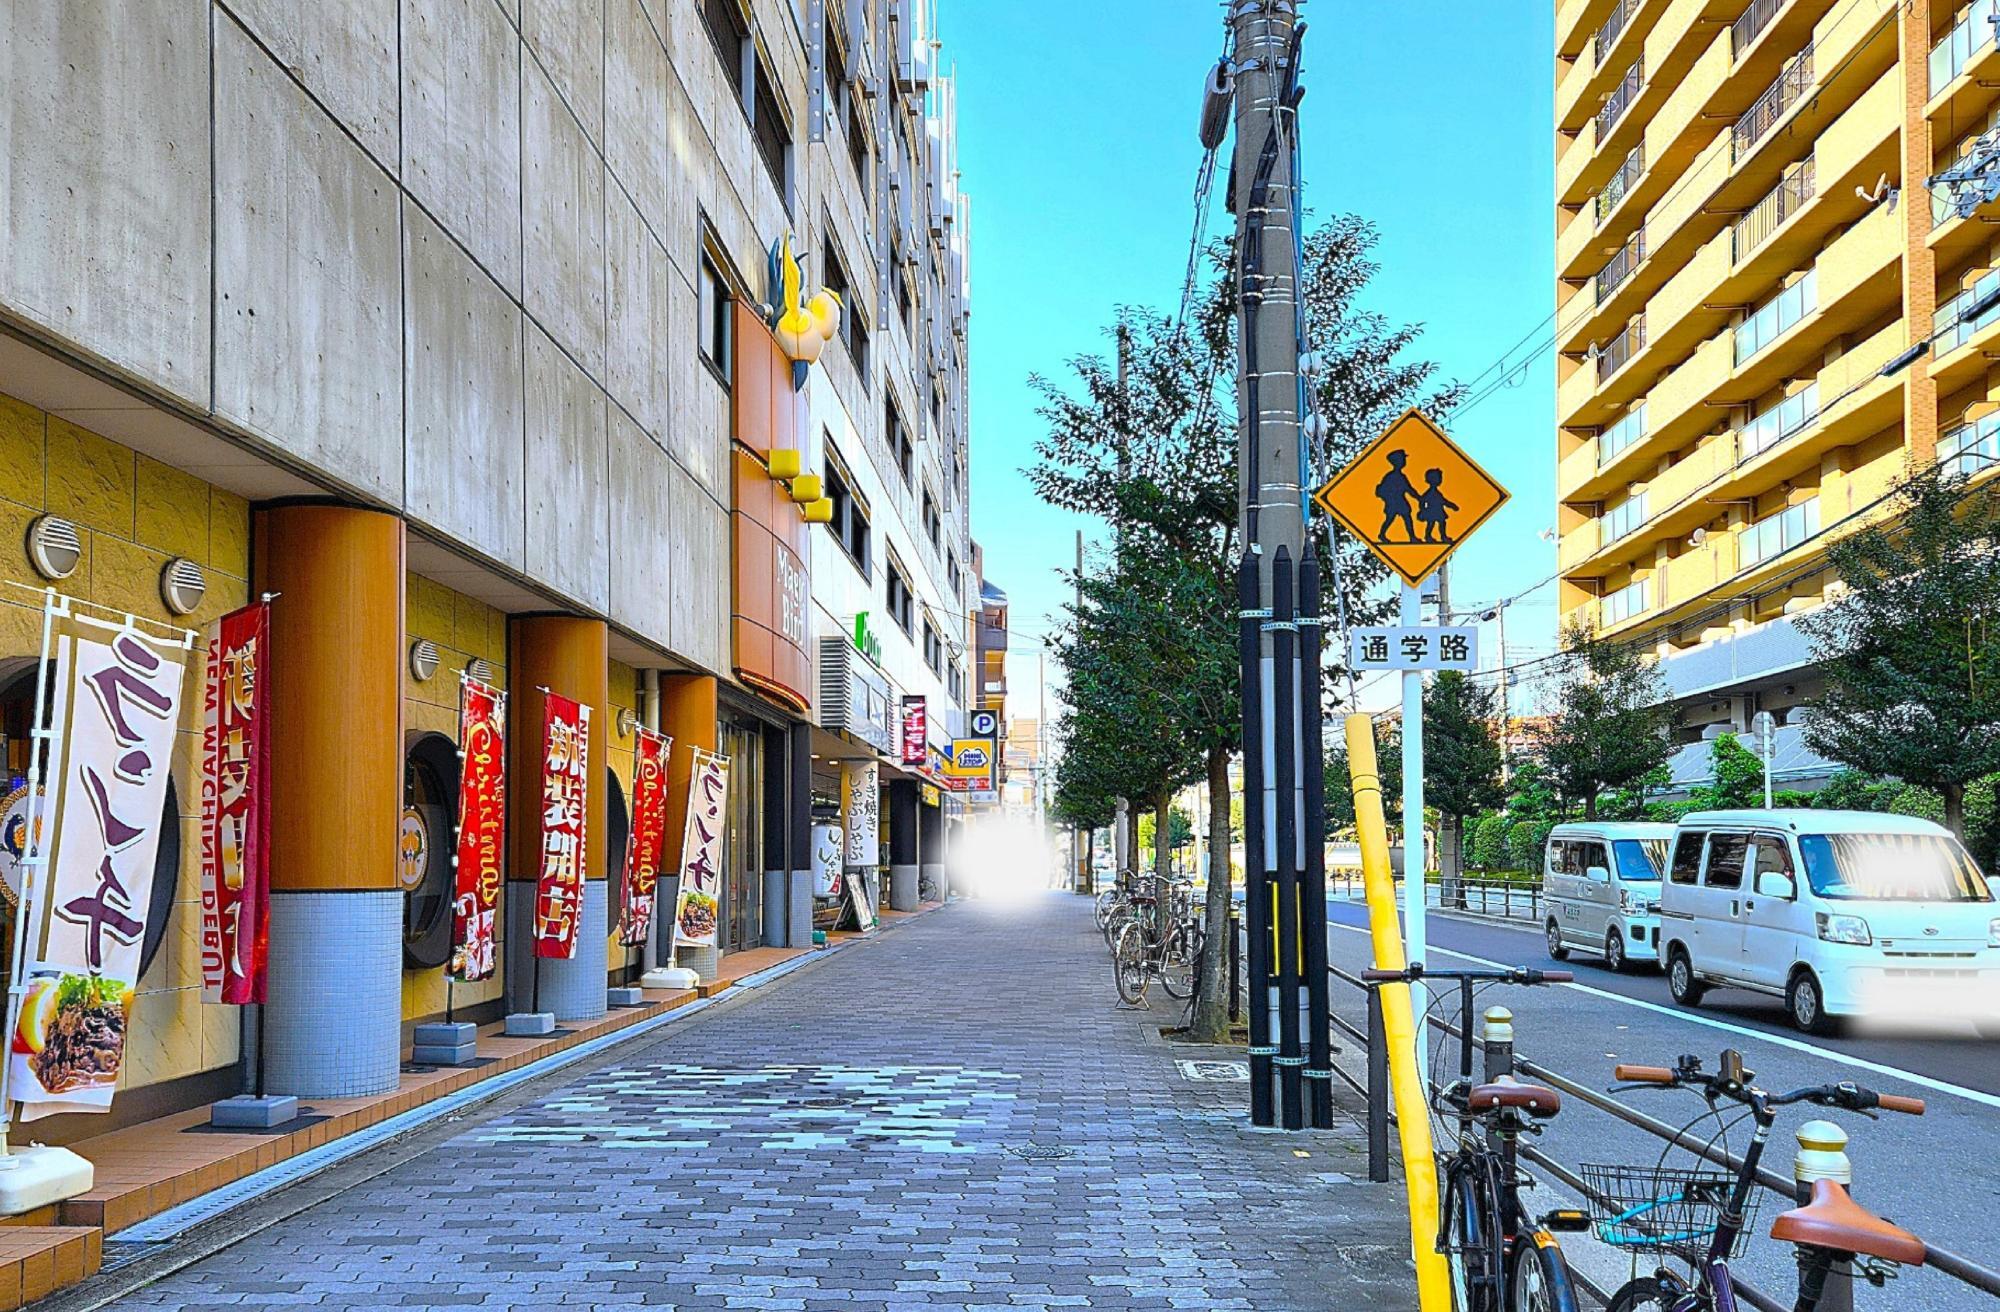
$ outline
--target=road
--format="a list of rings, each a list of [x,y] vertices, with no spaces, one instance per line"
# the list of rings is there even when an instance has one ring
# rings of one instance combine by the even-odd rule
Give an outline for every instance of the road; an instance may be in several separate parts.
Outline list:
[[[1788,1028],[1780,1001],[1740,992],[1714,992],[1695,1012],[1676,1007],[1657,973],[1614,974],[1589,959],[1572,958],[1574,985],[1496,990],[1481,999],[1481,1008],[1501,1001],[1515,1012],[1519,1053],[1584,1084],[1607,1088],[1615,1061],[1667,1065],[1682,1053],[1698,1053],[1711,1065],[1723,1047],[1738,1047],[1764,1087],[1783,1089],[1840,1080],[1928,1100],[1923,1118],[1832,1116],[1850,1133],[1857,1199],[1922,1236],[1988,1266],[2000,1264],[2000,1245],[1987,1218],[2000,1194],[2000,1045],[1955,1032],[1875,1034],[1812,1040]],[[1427,923],[1433,968],[1480,962],[1552,966],[1537,930],[1432,913]],[[1573,1099],[1539,1144],[1557,1161],[1655,1162],[1662,1142]],[[1888,1290],[1857,1290],[1857,1308],[1949,1312],[2000,1304],[1932,1271],[1910,1272]],[[1791,1250],[1762,1238],[1777,1200],[1768,1196],[1757,1240],[1735,1269],[1790,1307],[1793,1276]],[[1370,964],[1365,907],[1329,900],[1329,960],[1349,972]],[[1574,1261],[1601,1283],[1617,1283],[1630,1274],[1630,1259],[1580,1236],[1564,1242]],[[1644,1091],[1620,1097],[1663,1120],[1687,1122],[1705,1109],[1693,1093]],[[1766,1161],[1778,1174],[1789,1174],[1796,1126],[1822,1112],[1787,1111],[1780,1120]],[[1359,991],[1334,981],[1334,1010],[1359,1025],[1366,1015]],[[1537,1206],[1554,1205],[1559,1193],[1547,1188],[1536,1193]],[[1745,1131],[1730,1135],[1732,1147],[1748,1142]]]

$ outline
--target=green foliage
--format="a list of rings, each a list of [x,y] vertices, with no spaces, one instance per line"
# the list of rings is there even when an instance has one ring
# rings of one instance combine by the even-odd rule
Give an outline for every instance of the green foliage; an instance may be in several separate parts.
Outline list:
[[[1822,809],[1869,811],[1888,811],[1900,787],[1897,782],[1876,777],[1864,771],[1848,768],[1841,771],[1813,796],[1813,805]]]
[[[1714,781],[1709,790],[1713,808],[1719,809],[1761,807],[1763,802],[1763,763],[1753,750],[1743,745],[1733,733],[1723,733],[1713,740],[1711,746],[1711,769]]]
[[[1597,818],[1599,799],[1605,792],[1629,788],[1655,773],[1672,755],[1668,734],[1674,720],[1657,667],[1634,648],[1600,639],[1578,626],[1566,632],[1558,687],[1553,699],[1558,708],[1537,745],[1537,755],[1558,795],[1567,802],[1580,804],[1586,818]]]
[[[1494,733],[1495,691],[1472,682],[1458,671],[1439,672],[1423,691],[1424,790],[1426,802],[1444,816],[1460,819],[1501,803],[1506,798],[1500,783],[1501,753]]]
[[[1478,818],[1471,828],[1472,839],[1469,850],[1469,865],[1481,869],[1496,869],[1506,864],[1506,847],[1509,821],[1501,813],[1489,813]]]
[[[1936,789],[1949,825],[1965,833],[1964,797],[1967,784],[2000,770],[2000,501],[1990,487],[1970,489],[1963,478],[1933,469],[1910,479],[1901,493],[1898,517],[1837,540],[1828,548],[1830,562],[1847,588],[1842,596],[1797,621],[1810,640],[1824,678],[1824,692],[1811,703],[1805,725],[1806,742],[1822,755],[1859,769]]]
[[[1178,850],[1191,845],[1195,839],[1192,818],[1184,808],[1176,804],[1169,811],[1168,840],[1170,849]],[[1155,823],[1153,814],[1149,812],[1140,815],[1138,823],[1138,846],[1143,851],[1151,851],[1155,840]]]
[[[1541,869],[1543,851],[1548,833],[1554,822],[1533,822],[1524,820],[1514,822],[1507,830],[1505,849],[1507,863],[1513,868],[1532,871]]]
[[[1323,781],[1323,803],[1328,834],[1350,830],[1355,823],[1350,764],[1344,738],[1329,732],[1326,745]],[[1402,766],[1400,732],[1397,728],[1377,725],[1375,730],[1377,762],[1385,823],[1393,830],[1401,821]]]

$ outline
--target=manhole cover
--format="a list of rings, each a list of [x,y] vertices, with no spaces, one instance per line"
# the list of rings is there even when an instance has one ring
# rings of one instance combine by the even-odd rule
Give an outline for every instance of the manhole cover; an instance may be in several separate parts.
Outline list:
[[[1072,1155],[1072,1150],[1060,1146],[1029,1143],[1010,1146],[1008,1150],[1014,1155],[1025,1160],[1055,1160],[1067,1158]]]
[[[1247,1063],[1234,1061],[1181,1059],[1176,1063],[1183,1077],[1191,1081],[1206,1082],[1249,1082],[1249,1073]]]

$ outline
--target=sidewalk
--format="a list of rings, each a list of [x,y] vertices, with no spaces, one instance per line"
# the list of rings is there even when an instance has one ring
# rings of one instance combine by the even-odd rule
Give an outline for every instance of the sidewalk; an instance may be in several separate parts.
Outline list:
[[[1174,1058],[1216,1053],[1168,1046],[1156,1033],[1168,1014],[1119,1012],[1087,899],[1054,895],[1022,904],[962,903],[835,954],[628,1048],[523,1106],[466,1125],[425,1153],[147,1288],[124,1305],[159,1307],[607,1306],[877,1310],[975,1306],[1289,1309],[1413,1307],[1400,1187],[1367,1185],[1358,1126],[1298,1136],[1247,1130],[1244,1085],[1188,1082]]]

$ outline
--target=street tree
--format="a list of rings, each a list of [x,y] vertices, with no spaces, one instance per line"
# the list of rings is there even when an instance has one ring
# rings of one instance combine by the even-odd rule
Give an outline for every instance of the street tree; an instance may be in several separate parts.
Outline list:
[[[1536,745],[1537,758],[1561,799],[1581,807],[1585,819],[1597,819],[1599,800],[1606,792],[1630,787],[1665,764],[1673,752],[1668,736],[1674,720],[1659,669],[1634,647],[1597,637],[1578,625],[1565,632],[1554,704],[1559,708],[1542,729]]]
[[[1186,637],[1182,675],[1191,688],[1183,740],[1194,744],[1211,799],[1229,796],[1229,760],[1241,748],[1235,575],[1239,555],[1236,384],[1236,286],[1230,242],[1212,247],[1185,322],[1141,307],[1124,307],[1108,334],[1112,351],[1073,357],[1063,380],[1034,376],[1046,429],[1027,475],[1045,501],[1101,520],[1112,532],[1120,559],[1146,562],[1154,574],[1141,585],[1177,609]],[[1376,271],[1374,227],[1345,215],[1308,234],[1301,252],[1301,296],[1306,346],[1322,359],[1312,398],[1326,423],[1318,447],[1306,454],[1315,473],[1343,464],[1403,408],[1420,403],[1441,415],[1463,391],[1434,385],[1435,365],[1406,356],[1422,328],[1394,324],[1362,304]],[[1356,542],[1318,529],[1327,615],[1338,611],[1334,589],[1357,624],[1386,618],[1383,568]],[[1204,919],[1208,942],[1222,944],[1231,908],[1229,808],[1210,805],[1210,873]],[[1226,1034],[1223,952],[1207,954],[1192,1038],[1213,1042]]]
[[[1463,868],[1463,831],[1466,818],[1506,800],[1501,781],[1501,753],[1495,730],[1495,691],[1475,683],[1459,671],[1442,671],[1423,689],[1425,801],[1439,812],[1439,862],[1443,897],[1455,904],[1459,895],[1458,884]]]
[[[1859,770],[1933,788],[1942,798],[1945,824],[1962,839],[1966,837],[1966,789],[1971,782],[2000,769],[2000,500],[1991,487],[1969,487],[1963,478],[1934,469],[1912,478],[1900,492],[1897,517],[1832,543],[1827,554],[1844,590],[1826,606],[1799,619],[1824,677],[1824,691],[1806,706],[1805,740],[1816,752]]]

